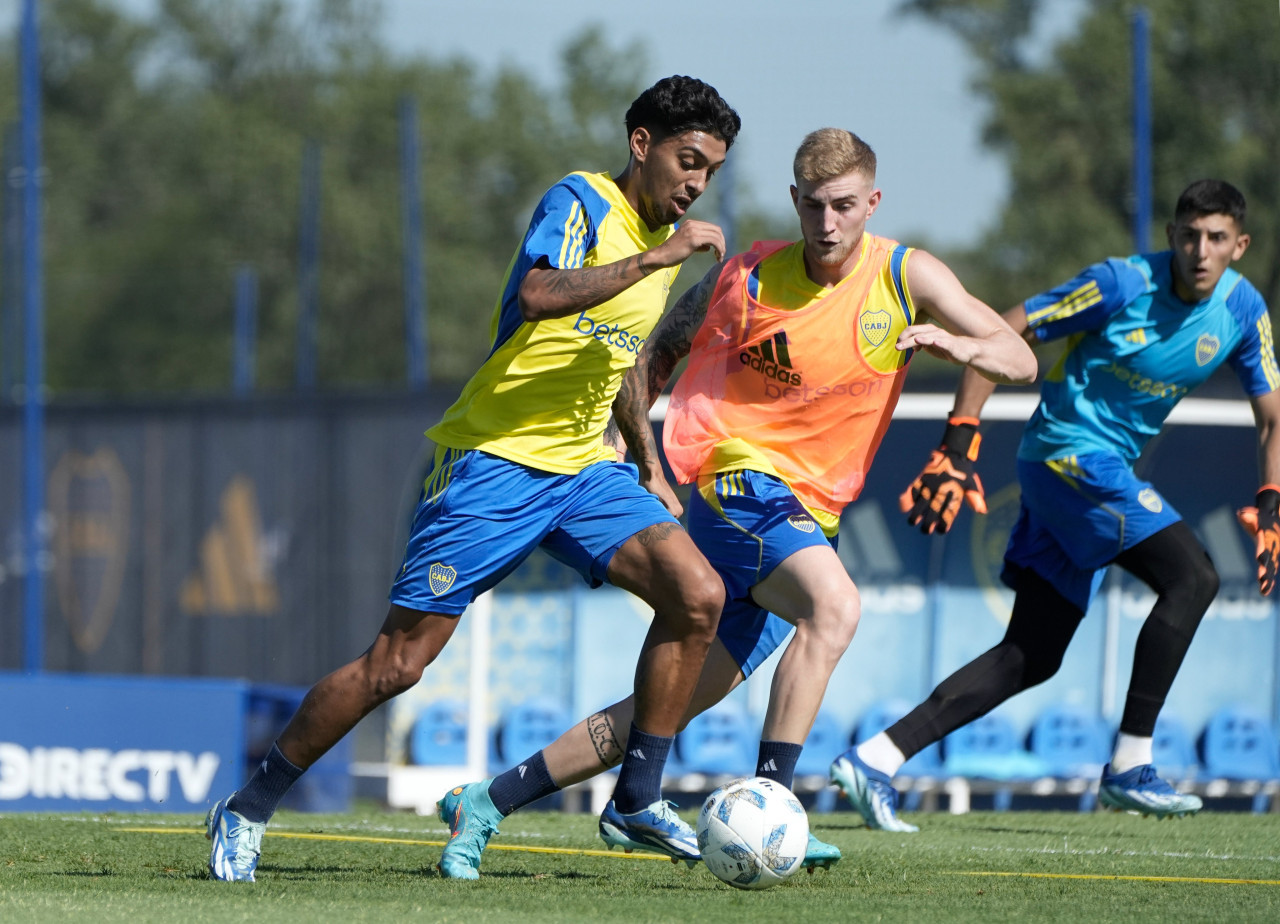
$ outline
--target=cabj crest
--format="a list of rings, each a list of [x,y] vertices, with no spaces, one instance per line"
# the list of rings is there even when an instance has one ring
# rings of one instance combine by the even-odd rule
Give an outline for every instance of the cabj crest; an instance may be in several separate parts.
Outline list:
[[[428,571],[428,580],[432,592],[438,596],[444,593],[452,586],[458,574],[454,568],[437,562],[430,565]]]
[[[892,320],[888,311],[881,309],[862,313],[859,319],[859,325],[864,338],[873,346],[879,346],[884,342],[890,331],[892,324]]]

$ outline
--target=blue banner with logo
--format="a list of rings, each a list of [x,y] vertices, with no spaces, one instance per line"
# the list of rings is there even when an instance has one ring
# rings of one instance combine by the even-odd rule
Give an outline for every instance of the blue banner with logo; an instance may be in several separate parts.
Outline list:
[[[245,755],[245,701],[248,685],[237,681],[182,681],[113,677],[0,674],[0,782],[0,810],[45,811],[75,809],[182,812],[206,810],[211,799],[232,791],[243,782]]]

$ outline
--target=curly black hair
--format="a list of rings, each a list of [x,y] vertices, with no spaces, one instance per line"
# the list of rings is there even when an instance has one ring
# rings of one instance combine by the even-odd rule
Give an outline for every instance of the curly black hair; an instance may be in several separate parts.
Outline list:
[[[741,127],[740,117],[712,86],[698,79],[686,76],[671,76],[660,80],[637,97],[628,110],[625,119],[629,137],[638,127],[644,127],[658,139],[691,131],[703,131],[717,137],[730,147]]]
[[[1246,212],[1246,201],[1244,195],[1232,185],[1222,180],[1210,179],[1202,179],[1193,183],[1185,189],[1178,199],[1175,209],[1175,220],[1188,216],[1197,217],[1207,215],[1223,214],[1232,217],[1240,229],[1244,227]]]

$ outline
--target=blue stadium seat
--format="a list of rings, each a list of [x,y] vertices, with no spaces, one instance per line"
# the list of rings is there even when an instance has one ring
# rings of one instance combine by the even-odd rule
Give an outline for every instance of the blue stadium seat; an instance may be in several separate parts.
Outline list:
[[[558,703],[547,700],[532,700],[513,707],[504,712],[496,737],[497,766],[506,769],[548,745],[571,727],[572,721],[568,711]]]
[[[885,699],[874,702],[861,714],[855,727],[853,744],[860,744],[897,722],[913,708],[913,704],[901,699]]]
[[[827,712],[819,711],[795,769],[796,776],[827,776],[830,765],[834,758],[845,750],[848,746],[849,737],[847,731],[834,716]]]
[[[416,765],[465,765],[467,755],[467,734],[468,708],[466,704],[455,700],[443,700],[428,705],[421,709],[412,729],[409,744],[409,760]]]
[[[943,741],[943,769],[949,775],[1003,780],[1026,776],[1017,758],[1022,752],[1013,723],[999,714],[989,713],[952,732]]]
[[[1093,712],[1082,707],[1066,704],[1055,704],[1042,711],[1033,724],[1029,738],[1029,751],[1043,762],[1046,775],[1062,778],[1099,778],[1104,764],[1108,761],[1110,736],[1106,723]]]
[[[758,750],[759,730],[753,727],[744,709],[734,704],[723,702],[692,719],[686,728],[677,735],[676,744],[680,766],[685,772],[712,775],[728,774],[741,777],[752,774]]]
[[[1267,719],[1251,707],[1240,705],[1227,705],[1211,716],[1202,736],[1203,776],[1213,779],[1246,780],[1272,780],[1280,778],[1280,756],[1275,733]]]
[[[1192,737],[1180,719],[1173,715],[1162,713],[1157,721],[1152,740],[1153,756],[1152,762],[1164,778],[1171,780],[1183,780],[1195,778],[1197,769],[1197,759]]]

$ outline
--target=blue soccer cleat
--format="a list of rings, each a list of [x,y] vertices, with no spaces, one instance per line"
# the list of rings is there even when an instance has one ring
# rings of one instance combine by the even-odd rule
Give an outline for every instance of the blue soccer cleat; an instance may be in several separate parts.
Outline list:
[[[212,846],[208,867],[211,877],[223,881],[255,881],[254,873],[260,856],[262,839],[266,828],[266,823],[252,822],[227,807],[230,797],[214,804],[206,816],[206,837],[211,840]]]
[[[836,846],[822,842],[810,832],[805,856],[801,866],[812,873],[815,868],[829,869],[838,863],[842,856],[841,851]]]
[[[1195,795],[1178,793],[1169,783],[1159,777],[1153,764],[1144,764],[1119,774],[1111,774],[1109,763],[1103,769],[1099,791],[1099,801],[1105,808],[1139,813],[1144,816],[1155,815],[1159,820],[1169,816],[1180,817],[1194,814],[1202,808],[1202,800]]]
[[[491,800],[489,790],[491,779],[454,788],[437,803],[437,817],[449,827],[451,834],[437,867],[445,878],[472,880],[478,879],[482,853],[490,837],[498,832],[498,825],[503,818]]]
[[[676,815],[673,804],[665,801],[659,801],[638,812],[627,814],[619,813],[611,799],[600,816],[599,827],[600,836],[610,848],[621,846],[627,852],[637,849],[664,854],[672,858],[673,862],[685,861],[690,868],[701,859],[694,830]]]
[[[888,776],[865,763],[857,754],[855,749],[850,749],[833,762],[830,769],[830,780],[841,788],[853,808],[859,812],[869,828],[899,833],[917,833],[919,828],[898,818],[896,813],[899,797]]]

